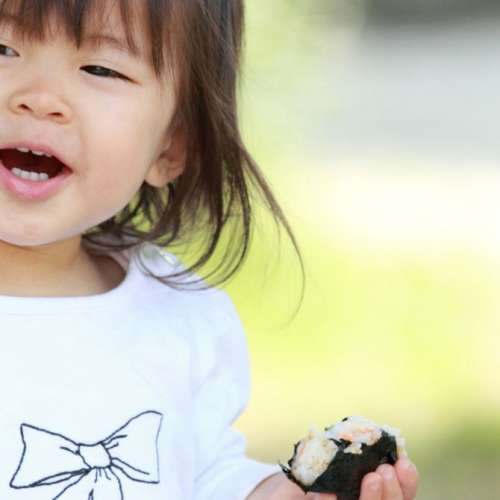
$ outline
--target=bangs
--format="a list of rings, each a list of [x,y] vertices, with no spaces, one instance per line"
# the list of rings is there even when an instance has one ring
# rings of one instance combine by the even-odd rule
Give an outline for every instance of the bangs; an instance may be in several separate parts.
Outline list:
[[[115,12],[119,13],[124,36],[131,53],[138,53],[137,33],[145,33],[148,50],[146,56],[157,75],[164,73],[166,54],[173,55],[173,26],[179,23],[172,22],[173,15],[172,0],[144,0],[139,2],[135,0],[0,0],[0,24],[9,23],[17,35],[29,40],[42,41],[51,36],[51,25],[64,30],[64,34],[80,48],[89,28],[105,30],[110,16]]]

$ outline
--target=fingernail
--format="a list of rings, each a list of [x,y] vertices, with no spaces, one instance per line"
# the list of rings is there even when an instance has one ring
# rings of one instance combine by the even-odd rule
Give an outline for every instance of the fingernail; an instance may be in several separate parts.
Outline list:
[[[407,472],[411,472],[416,471],[416,466],[407,458],[403,458],[402,460],[402,464],[401,466],[403,470]]]
[[[399,465],[402,469],[407,470],[410,468],[411,464],[410,460],[407,458],[405,457],[400,459],[400,463]]]
[[[392,468],[393,467],[383,467],[381,471],[382,476],[387,480],[392,480],[394,477],[394,472]]]

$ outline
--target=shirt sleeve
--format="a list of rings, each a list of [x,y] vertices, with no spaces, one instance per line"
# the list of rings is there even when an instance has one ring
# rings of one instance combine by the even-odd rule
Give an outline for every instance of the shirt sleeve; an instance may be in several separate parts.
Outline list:
[[[246,441],[241,433],[232,428],[233,423],[244,409],[248,402],[250,390],[249,359],[246,341],[242,327],[233,305],[228,297],[221,292],[216,292],[217,304],[211,308],[216,314],[216,320],[207,322],[206,328],[198,342],[197,380],[194,389],[196,440],[198,444],[197,467],[193,499],[198,500],[244,500],[258,484],[267,477],[280,471],[279,466],[261,463],[245,456]]]

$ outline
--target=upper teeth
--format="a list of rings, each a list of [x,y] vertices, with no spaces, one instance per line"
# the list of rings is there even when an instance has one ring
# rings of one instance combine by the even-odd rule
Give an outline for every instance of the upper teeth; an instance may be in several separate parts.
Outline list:
[[[30,152],[38,156],[46,156],[50,158],[52,156],[49,154],[41,151],[31,150],[29,148],[19,147],[18,146],[17,150],[21,152],[26,153]]]

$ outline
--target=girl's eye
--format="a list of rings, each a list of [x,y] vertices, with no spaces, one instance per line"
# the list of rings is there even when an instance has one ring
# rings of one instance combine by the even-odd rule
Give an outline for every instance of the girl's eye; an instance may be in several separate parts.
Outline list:
[[[15,57],[19,56],[19,54],[13,49],[5,45],[1,44],[0,45],[0,56]]]
[[[128,81],[129,79],[125,76],[113,70],[100,66],[89,65],[82,67],[83,70],[95,76],[107,78],[119,79]]]

